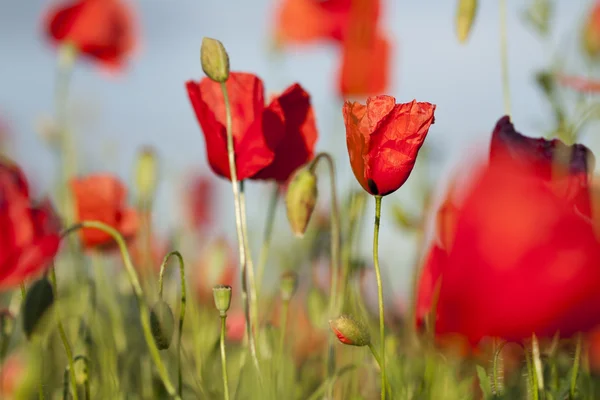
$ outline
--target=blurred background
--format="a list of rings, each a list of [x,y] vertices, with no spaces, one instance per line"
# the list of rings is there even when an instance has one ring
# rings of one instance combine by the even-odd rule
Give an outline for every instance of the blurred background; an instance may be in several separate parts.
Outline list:
[[[341,48],[326,42],[286,46],[275,52],[274,34],[279,2],[274,0],[170,1],[147,0],[133,2],[139,27],[139,47],[132,61],[118,74],[108,75],[91,63],[79,62],[75,68],[69,98],[69,114],[79,150],[80,173],[111,172],[130,182],[137,151],[145,144],[156,148],[160,157],[162,176],[153,218],[159,230],[167,234],[184,219],[181,204],[188,174],[199,171],[214,179],[218,197],[214,212],[214,236],[224,234],[235,241],[232,198],[228,182],[212,176],[206,160],[204,140],[185,91],[185,80],[202,78],[199,55],[201,39],[206,36],[220,39],[229,51],[232,70],[253,72],[264,79],[267,95],[281,91],[297,81],[311,94],[320,134],[316,150],[331,152],[337,163],[340,192],[359,189],[348,162],[337,77]],[[454,28],[455,1],[422,0],[409,2],[388,0],[383,2],[381,26],[393,43],[388,93],[404,103],[415,99],[436,104],[436,120],[426,141],[429,151],[428,171],[416,170],[404,187],[384,200],[380,252],[389,279],[386,284],[404,299],[408,296],[411,269],[414,264],[414,235],[393,225],[391,207],[395,202],[409,209],[420,210],[415,189],[424,173],[436,182],[435,194],[443,193],[446,178],[475,147],[486,145],[496,121],[503,115],[498,8],[497,2],[481,2],[469,40],[462,45],[457,41]],[[48,0],[4,1],[0,7],[0,118],[8,136],[8,154],[18,161],[40,192],[48,191],[56,182],[59,162],[43,138],[45,127],[52,122],[57,52],[44,36],[41,23]],[[508,4],[508,51],[512,114],[517,129],[529,136],[545,136],[551,128],[550,107],[535,82],[535,73],[559,63],[566,72],[591,77],[596,72],[580,60],[579,42],[582,22],[592,2],[588,0],[555,0],[550,35],[540,37],[523,16],[530,1],[510,0]],[[264,182],[248,184],[250,238],[254,249],[259,248],[270,191]],[[360,250],[368,257],[371,251],[371,224],[374,207],[370,198]],[[292,238],[281,204],[275,229],[275,242]],[[583,141],[595,151],[600,144],[596,135],[583,134]],[[326,178],[321,180],[321,204],[327,204]],[[276,268],[276,258],[269,263]]]

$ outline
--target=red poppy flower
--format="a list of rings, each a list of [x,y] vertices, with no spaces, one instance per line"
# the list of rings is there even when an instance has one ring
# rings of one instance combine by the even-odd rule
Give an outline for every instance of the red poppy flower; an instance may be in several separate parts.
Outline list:
[[[134,48],[136,40],[132,12],[127,3],[119,0],[81,0],[67,2],[56,5],[49,9],[46,15],[45,29],[47,34],[54,42],[63,43],[74,44],[79,52],[99,62],[104,66],[112,69],[121,67]]]
[[[196,296],[199,302],[204,304],[213,302],[213,287],[219,284],[231,286],[236,290],[237,265],[235,255],[228,241],[222,237],[210,243],[207,248],[202,250],[202,257],[199,261],[194,269],[195,282],[194,287]]]
[[[138,230],[139,220],[137,212],[132,208],[126,207],[126,187],[116,178],[107,174],[98,174],[71,180],[71,188],[74,199],[78,221],[93,220],[102,222],[116,229],[127,239],[133,237]],[[80,237],[83,245],[88,248],[98,246],[113,245],[114,241],[111,236],[99,230],[93,229],[80,229]]]
[[[437,245],[432,248],[421,278],[418,296],[418,316],[422,318],[431,306],[434,283],[440,282],[437,309],[436,331],[440,334],[456,333],[466,336],[473,344],[486,336],[518,341],[530,337],[532,333],[542,336],[551,336],[557,331],[566,336],[592,328],[600,321],[600,296],[597,291],[600,280],[600,247],[590,219],[579,211],[576,198],[555,189],[556,180],[548,175],[548,164],[566,168],[566,173],[576,175],[584,168],[580,156],[574,155],[567,164],[556,163],[552,156],[553,149],[565,146],[553,141],[543,142],[518,135],[508,120],[499,120],[492,142],[492,156],[489,164],[478,171],[461,204],[457,206],[454,236],[451,248],[445,249]],[[579,145],[575,154],[588,153],[587,149]]]
[[[583,28],[582,37],[582,47],[590,57],[597,57],[600,53],[600,2],[596,1],[592,6]]]
[[[185,209],[187,212],[187,220],[192,228],[197,229],[203,229],[208,227],[212,223],[213,217],[214,189],[212,181],[208,176],[196,175],[189,179],[186,185],[185,200]]]
[[[382,95],[368,98],[365,106],[356,102],[345,102],[343,110],[348,150],[352,169],[356,178],[364,189],[370,194],[382,196],[392,193],[400,187],[408,178],[413,168],[418,152],[424,141],[430,126],[434,121],[435,104],[414,101],[410,103],[396,104],[394,97]]]
[[[2,159],[0,163],[0,289],[3,289],[16,286],[31,276],[39,274],[55,256],[58,250],[60,240],[58,223],[48,201],[39,206],[33,206],[30,199],[28,185],[24,175],[17,166]]]
[[[374,25],[378,22],[380,4],[380,0],[283,0],[278,12],[276,24],[276,36],[278,41],[285,43],[304,43],[330,39],[336,41],[341,41],[345,39],[352,23],[356,23],[356,18],[353,17],[353,8],[358,10],[354,15],[370,21]],[[365,12],[364,5],[370,6],[369,12]]]
[[[561,85],[572,89],[579,92],[590,93],[596,93],[600,92],[600,81],[586,78],[584,77],[564,75],[559,75],[557,80]]]
[[[317,135],[313,112],[308,95],[300,85],[294,84],[265,107],[263,82],[253,74],[232,72],[226,83],[231,103],[233,123],[234,146],[238,179],[243,180],[248,178],[286,180],[295,169],[308,161],[312,154]],[[209,164],[215,173],[226,178],[230,178],[226,139],[225,110],[220,84],[206,78],[198,83],[189,80],[186,85],[189,97],[204,134]]]

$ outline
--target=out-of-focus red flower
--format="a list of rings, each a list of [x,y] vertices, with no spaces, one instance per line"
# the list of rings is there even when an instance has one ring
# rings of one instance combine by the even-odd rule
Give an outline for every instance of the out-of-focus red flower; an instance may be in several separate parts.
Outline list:
[[[218,238],[212,242],[202,250],[201,257],[196,265],[194,269],[194,287],[197,299],[200,303],[211,304],[213,301],[213,287],[220,284],[231,286],[236,294],[237,292],[236,278],[237,276],[237,264],[234,252],[228,241],[224,238]]]
[[[49,202],[45,201],[40,205],[34,206],[29,195],[29,188],[25,177],[19,167],[3,158],[0,162],[0,290],[16,286],[29,277],[39,274],[55,256],[58,250],[60,239],[58,222]]]
[[[600,81],[583,77],[566,75],[560,74],[557,78],[558,83],[564,86],[579,92],[594,93],[600,92]]]
[[[56,43],[68,43],[74,45],[79,52],[97,61],[102,65],[111,69],[121,68],[136,46],[136,32],[132,10],[126,2],[119,0],[75,0],[54,5],[46,12],[45,30],[49,38]]]
[[[352,169],[356,178],[364,189],[370,194],[382,196],[389,194],[397,190],[408,178],[413,168],[418,152],[424,141],[430,126],[434,121],[435,104],[414,101],[410,103],[396,104],[394,97],[382,95],[368,98],[365,106],[357,102],[345,102],[343,110],[349,156]]]
[[[3,397],[1,398],[8,400],[17,398],[17,392],[20,386],[23,382],[25,378],[26,369],[21,355],[16,354],[12,354],[5,360],[0,369],[0,393]]]
[[[136,210],[126,206],[126,188],[117,177],[107,174],[97,174],[75,179],[70,182],[75,204],[77,221],[94,220],[102,222],[118,230],[126,239],[131,238],[137,233],[139,225],[139,218]],[[79,232],[81,240],[84,246],[88,248],[97,246],[114,245],[114,241],[110,235],[99,230],[83,228]]]
[[[541,337],[551,336],[558,331],[565,336],[590,329],[600,321],[600,296],[597,291],[600,280],[600,244],[596,238],[590,218],[581,212],[577,203],[578,196],[572,197],[569,191],[556,191],[556,179],[547,171],[562,168],[558,184],[562,185],[565,174],[578,178],[587,172],[589,150],[582,146],[571,146],[571,157],[563,161],[555,159],[554,149],[568,147],[555,141],[544,142],[524,137],[516,132],[508,120],[501,118],[494,133],[490,162],[478,171],[461,204],[457,207],[455,233],[451,248],[445,249],[439,245],[432,247],[421,278],[418,296],[418,319],[429,312],[436,282],[440,282],[437,309],[436,330],[438,334],[459,333],[475,343],[484,337],[497,337],[518,341],[536,334]]]
[[[600,2],[596,1],[592,6],[585,23],[583,27],[582,38],[582,45],[583,49],[590,57],[594,58],[600,55]]]
[[[276,38],[279,42],[304,44],[320,40],[344,41],[352,24],[357,22],[353,17],[352,8],[360,9],[361,5],[366,3],[371,5],[370,12],[355,12],[354,16],[369,20],[371,24],[376,25],[379,18],[380,0],[283,0],[277,14],[276,27]]]
[[[245,316],[243,310],[239,309],[229,310],[226,322],[226,336],[228,340],[235,342],[241,342],[244,337],[246,329]]]
[[[232,72],[226,83],[231,104],[233,124],[234,146],[238,179],[243,180],[249,178],[285,181],[293,171],[312,157],[317,134],[309,96],[300,85],[294,84],[266,106],[264,102],[264,89],[262,81],[253,74]],[[226,118],[224,102],[220,84],[205,77],[200,83],[188,81],[186,85],[189,97],[205,137],[208,162],[215,173],[230,179],[226,140]]]
[[[186,191],[184,195],[185,203],[186,219],[191,227],[195,229],[204,229],[211,225],[213,219],[212,217],[214,204],[215,190],[212,180],[208,176],[198,175],[193,175],[188,181],[186,185]]]

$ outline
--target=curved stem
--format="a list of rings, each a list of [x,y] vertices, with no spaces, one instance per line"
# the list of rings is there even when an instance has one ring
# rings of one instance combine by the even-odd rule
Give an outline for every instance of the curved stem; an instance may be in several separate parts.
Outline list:
[[[224,399],[229,400],[229,396],[228,377],[227,373],[226,352],[225,343],[226,321],[226,314],[221,317],[221,323],[220,342],[220,346],[222,366],[222,373],[224,388]]]
[[[506,0],[499,0],[500,14],[500,44],[501,60],[502,80],[504,104],[504,110],[505,114],[510,116],[511,112],[510,87],[509,80],[508,50],[507,25],[507,11]]]
[[[260,293],[262,286],[266,265],[268,257],[274,224],[277,205],[279,198],[279,185],[275,184],[273,192],[268,206],[266,224],[261,248],[259,256],[259,261],[257,269],[257,292]]]
[[[226,85],[222,81],[221,86],[225,105],[226,119],[227,143],[228,160],[234,200],[234,207],[236,223],[236,230],[238,242],[240,270],[241,275],[242,298],[244,305],[244,311],[246,323],[246,334],[248,338],[250,352],[256,369],[260,377],[260,368],[257,357],[255,344],[250,315],[250,305],[248,297],[248,287],[247,258],[243,232],[241,202],[240,197],[240,190],[237,175],[232,127],[232,121],[231,106]]]
[[[381,358],[381,399],[385,400],[386,396],[386,389],[387,382],[385,356],[385,329],[384,312],[383,291],[380,267],[379,265],[378,246],[379,233],[382,196],[375,196],[375,205],[376,203],[373,243],[373,254],[374,266],[376,275],[378,291],[379,319],[380,336]]]
[[[77,385],[75,377],[74,362],[73,353],[67,337],[62,323],[58,306],[57,305],[56,310],[57,324],[59,332],[60,337],[63,344],[68,361],[68,366],[70,377],[70,383],[72,394],[74,400],[78,400],[78,394]],[[56,276],[54,267],[51,267],[49,272],[50,280],[55,295],[56,297],[58,292],[57,289]]]
[[[126,270],[139,306],[140,312],[140,318],[146,342],[149,348],[150,353],[165,388],[169,395],[178,400],[182,400],[176,392],[173,385],[170,380],[168,373],[162,361],[150,328],[150,310],[144,298],[142,289],[137,274],[130,257],[126,243],[122,236],[117,230],[102,222],[98,221],[83,221],[68,228],[62,235],[63,237],[73,232],[83,228],[96,229],[104,232],[112,237],[119,247],[123,261]]]
[[[574,399],[576,394],[576,388],[579,370],[581,360],[582,346],[582,336],[579,332],[576,337],[576,345],[572,371],[570,383],[570,389],[569,393],[571,399]]]
[[[173,255],[179,260],[179,267],[181,286],[180,314],[179,319],[178,341],[177,348],[178,379],[178,392],[179,396],[182,396],[183,386],[181,362],[181,350],[182,332],[186,308],[186,291],[185,268],[183,257],[179,251],[172,251],[165,256],[161,265],[159,277],[159,296],[162,300],[163,291],[164,273],[168,265],[168,261]]]

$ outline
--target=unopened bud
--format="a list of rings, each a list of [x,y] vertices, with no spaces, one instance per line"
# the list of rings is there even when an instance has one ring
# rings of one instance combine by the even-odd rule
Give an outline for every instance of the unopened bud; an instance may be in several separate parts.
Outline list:
[[[222,43],[215,39],[205,37],[202,39],[201,52],[201,61],[202,69],[208,77],[214,81],[222,83],[228,79],[229,75],[229,57]]]
[[[82,386],[89,381],[89,370],[88,359],[84,356],[80,355],[74,358],[74,362],[75,380],[78,385]]]
[[[230,307],[231,304],[232,290],[231,286],[225,285],[218,285],[213,288],[213,294],[214,298],[215,306],[220,313],[221,316],[225,316]]]
[[[317,187],[317,176],[308,168],[301,168],[295,172],[293,177],[289,184],[286,196],[286,202],[287,216],[293,233],[298,237],[302,237],[306,230],[309,221],[316,205],[318,192]]]
[[[458,3],[456,17],[456,30],[459,42],[464,43],[467,39],[471,30],[475,17],[477,9],[478,4],[478,0],[458,0]]]
[[[164,350],[169,348],[174,332],[174,317],[170,307],[164,300],[159,300],[152,308],[150,315],[151,331],[159,350]]]
[[[23,303],[23,329],[28,339],[30,339],[35,332],[40,322],[45,315],[46,311],[54,304],[54,295],[52,287],[48,279],[42,278],[34,283],[30,288]]]
[[[343,315],[330,321],[330,326],[333,331],[339,340],[341,342],[348,345],[359,346],[365,346],[370,344],[370,334],[368,328],[361,322],[348,315]]]
[[[137,159],[135,181],[137,188],[137,194],[140,200],[146,204],[150,202],[154,196],[158,180],[158,165],[156,152],[150,147],[144,147],[140,152]]]
[[[292,271],[288,271],[283,273],[281,277],[280,287],[281,295],[283,301],[290,301],[292,297],[295,293],[297,289],[298,283],[298,276],[296,272]]]

